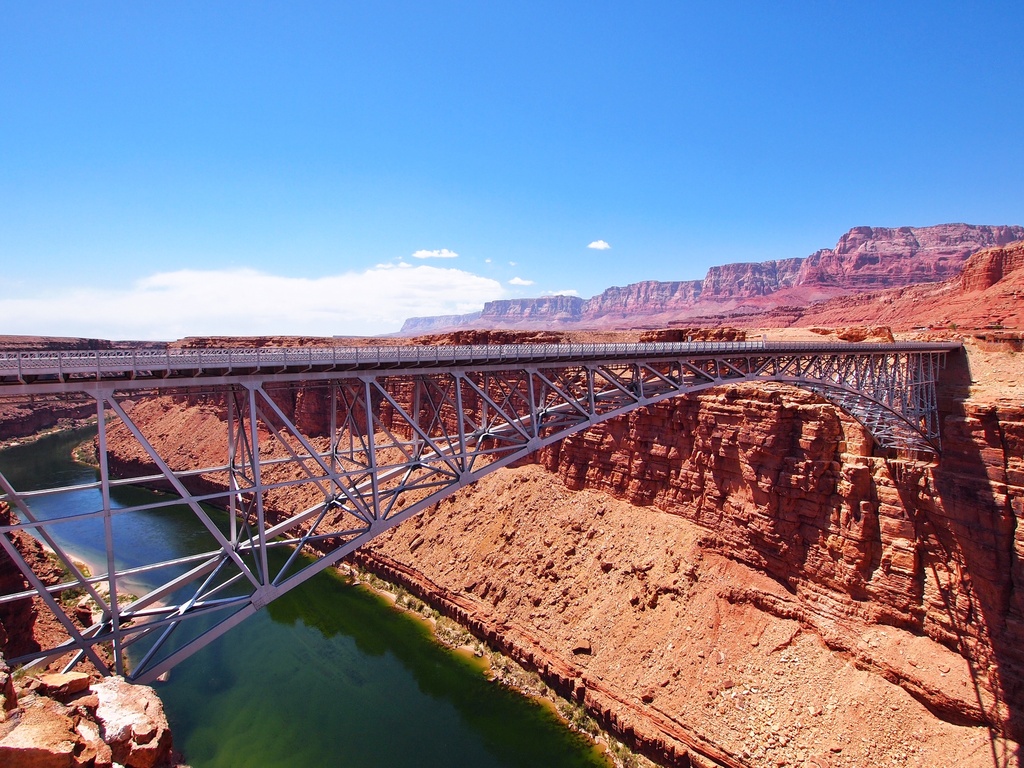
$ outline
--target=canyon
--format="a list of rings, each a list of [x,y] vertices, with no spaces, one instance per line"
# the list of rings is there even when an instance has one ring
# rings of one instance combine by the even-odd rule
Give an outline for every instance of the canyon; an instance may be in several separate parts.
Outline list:
[[[661,404],[580,433],[458,493],[378,539],[355,556],[360,565],[398,583],[471,628],[482,639],[541,675],[554,690],[584,706],[605,728],[665,765],[727,766],[1010,765],[1017,759],[1024,701],[1018,519],[1024,512],[1024,414],[1018,390],[986,388],[1017,368],[1013,352],[987,351],[968,338],[969,357],[951,362],[942,396],[944,454],[935,465],[876,454],[862,427],[808,393],[781,386],[732,386]],[[213,462],[212,450],[223,430],[223,409],[214,397],[140,399],[131,413],[172,467],[191,468]],[[109,441],[113,465],[127,475],[146,470],[148,459],[129,435],[113,431]],[[316,397],[299,389],[286,414],[315,436],[327,428]],[[280,490],[267,493],[270,511],[301,503]]]
[[[506,329],[461,329],[386,343],[446,344],[760,337],[795,339],[961,339],[966,353],[949,361],[940,393],[942,455],[932,463],[879,453],[861,425],[805,391],[780,385],[732,385],[656,405],[579,433],[461,490],[379,538],[353,556],[358,565],[406,588],[542,678],[553,690],[582,706],[606,729],[663,765],[828,768],[843,766],[1018,766],[1024,729],[1024,535],[1024,370],[1020,364],[1024,254],[1021,228],[987,228],[988,247],[977,249],[978,232],[947,224],[947,229],[853,230],[835,248],[798,260],[729,267],[696,284],[641,283],[609,291],[593,318],[610,318],[622,306],[670,308],[672,320],[652,329],[615,332],[612,323],[589,330],[554,323],[535,330],[517,320],[529,313],[583,317],[582,299],[510,307]],[[214,396],[142,398],[130,405],[132,416],[173,468],[214,465],[225,413]],[[734,326],[703,330],[676,309],[699,300],[708,289],[719,309],[767,299],[756,313],[726,314]],[[325,412],[313,393],[300,389],[284,409],[313,436],[326,432]],[[124,431],[114,431],[109,444],[112,466],[129,475],[147,469],[150,460]],[[182,339],[180,346],[325,344],[332,339]],[[909,244],[912,238],[924,260],[871,261],[881,242]],[[267,497],[270,511],[297,503],[279,489]]]
[[[935,467],[874,457],[861,429],[800,392],[738,387],[654,408],[563,441],[527,465],[468,490],[370,546],[392,575],[430,595],[439,592],[492,642],[505,643],[571,693],[660,754],[693,749],[726,765],[992,765],[994,749],[1002,765],[1016,760],[1020,699],[1020,607],[1014,596],[1019,577],[1015,521],[1022,511],[1022,408],[973,404],[946,414],[944,459]],[[722,755],[698,749],[700,742],[713,744]]]

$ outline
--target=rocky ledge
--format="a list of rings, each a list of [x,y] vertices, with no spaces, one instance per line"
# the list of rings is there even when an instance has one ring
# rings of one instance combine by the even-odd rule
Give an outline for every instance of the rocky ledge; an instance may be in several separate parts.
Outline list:
[[[0,764],[7,768],[102,768],[118,765],[128,768],[153,768],[176,765],[172,752],[172,738],[161,702],[151,688],[129,684],[121,678],[93,679],[85,673],[49,674],[15,680],[0,658]]]

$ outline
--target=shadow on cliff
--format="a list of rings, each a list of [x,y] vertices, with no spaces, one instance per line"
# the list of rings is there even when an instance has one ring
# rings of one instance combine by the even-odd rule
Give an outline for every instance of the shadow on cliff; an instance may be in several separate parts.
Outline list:
[[[939,406],[942,428],[942,455],[929,474],[922,466],[890,462],[890,470],[906,510],[913,516],[920,548],[922,578],[934,580],[957,650],[969,663],[978,704],[988,723],[993,762],[997,768],[1019,765],[1020,749],[1018,742],[1024,737],[1024,655],[1022,625],[1010,619],[1014,604],[1015,518],[1007,496],[992,489],[993,456],[1000,455],[1005,482],[1005,444],[996,409],[972,408],[967,402],[972,376],[965,351],[949,356],[939,389]]]

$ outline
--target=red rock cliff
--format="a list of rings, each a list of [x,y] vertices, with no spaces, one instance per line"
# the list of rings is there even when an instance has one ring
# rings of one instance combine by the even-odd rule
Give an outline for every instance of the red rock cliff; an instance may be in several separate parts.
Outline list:
[[[794,592],[781,613],[796,612],[813,625],[852,620],[902,628],[930,637],[970,659],[991,698],[989,715],[1019,728],[1024,695],[1024,600],[1020,596],[1024,547],[1013,534],[1024,513],[1024,407],[968,405],[945,416],[943,458],[936,467],[870,458],[854,425],[841,423],[834,410],[792,392],[731,388],[722,393],[663,405],[567,439],[541,453],[539,461],[570,487],[602,490],[639,506],[651,506],[693,521],[706,531],[706,545],[765,573]]]
[[[710,268],[703,281],[648,281],[610,288],[586,301],[573,297],[549,297],[490,302],[480,314],[410,319],[401,331],[406,334],[471,326],[481,328],[583,327],[588,328],[627,327],[730,314],[756,314],[778,306],[803,306],[838,295],[944,281],[957,276],[966,260],[976,252],[1024,238],[1024,227],[971,225],[958,223],[923,227],[855,227],[841,237],[834,249],[822,249],[807,257],[772,261],[729,264]]]
[[[987,249],[976,254],[966,263],[960,278],[960,288],[964,292],[984,291],[1012,274],[1024,271],[1024,241],[1006,247]]]
[[[794,258],[780,261],[769,261],[757,263],[739,263],[710,268],[703,282],[700,296],[703,301],[764,296],[796,285],[804,259]]]
[[[920,228],[909,227],[889,228],[855,227],[845,234],[834,249],[818,251],[803,262],[797,285],[823,284],[858,290],[869,290],[929,282],[939,282],[958,275],[964,262],[973,254],[984,248],[1004,245],[1024,237],[1024,226],[977,226],[962,224],[946,224]]]
[[[533,299],[515,299],[487,302],[479,317],[480,327],[500,327],[502,323],[516,323],[520,321],[550,323],[568,323],[578,320],[584,303],[583,299],[575,296],[549,296]]]
[[[701,281],[646,281],[628,285],[624,287],[611,287],[585,302],[581,311],[581,317],[583,321],[593,320],[610,315],[632,316],[641,316],[652,313],[683,309],[692,306],[700,294],[702,286]]]
[[[953,326],[962,329],[975,329],[998,325],[1013,329],[1024,330],[1024,241],[1018,241],[1008,245],[986,249],[975,254],[964,264],[961,274],[942,283],[918,285],[864,294],[839,297],[799,311],[790,322],[804,326],[846,324],[851,323],[881,323],[905,330],[920,326]]]

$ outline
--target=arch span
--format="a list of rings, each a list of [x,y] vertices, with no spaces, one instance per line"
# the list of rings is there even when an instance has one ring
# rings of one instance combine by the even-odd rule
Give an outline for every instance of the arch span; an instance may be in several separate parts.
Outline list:
[[[774,381],[809,389],[862,422],[882,449],[934,454],[939,448],[935,387],[949,345],[791,345],[743,342],[724,344],[560,345],[339,350],[183,350],[178,354],[48,353],[0,360],[0,392],[88,397],[99,419],[99,467],[95,510],[43,519],[33,510],[36,499],[83,491],[83,486],[21,491],[0,474],[0,498],[15,509],[17,518],[0,527],[0,545],[25,575],[29,588],[0,597],[0,605],[38,595],[67,631],[69,640],[13,662],[73,654],[68,667],[87,659],[98,668],[148,682],[284,593],[382,533],[464,486],[566,436],[655,403],[732,383]],[[184,506],[198,523],[200,542],[182,556],[126,566],[122,530],[129,519],[174,505]],[[143,415],[156,396],[174,396],[203,421],[201,435],[169,437]],[[25,530],[52,548],[70,576],[61,584],[47,586],[30,569],[11,538]],[[106,571],[88,576],[75,564],[64,530],[90,524],[106,544]],[[126,484],[154,485],[174,493],[135,505],[117,503],[118,490]],[[74,589],[92,599],[94,621],[83,630],[64,597]],[[118,461],[107,455],[109,443],[116,442]],[[193,456],[193,441],[202,442],[201,456]]]

